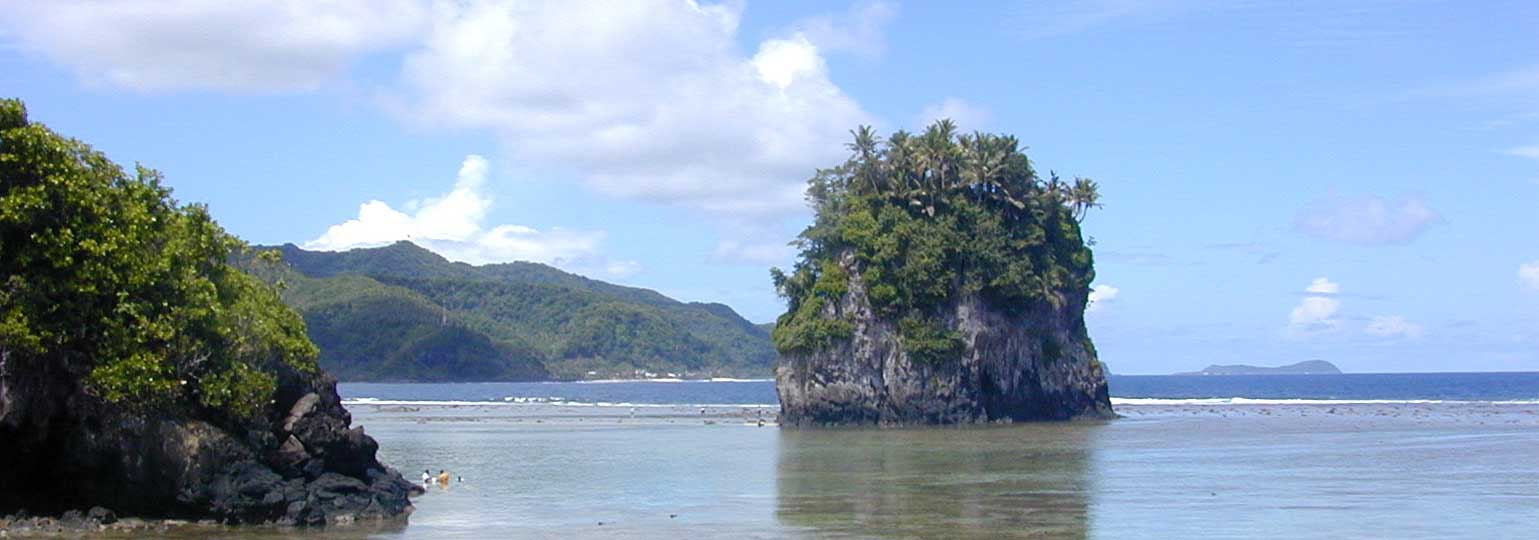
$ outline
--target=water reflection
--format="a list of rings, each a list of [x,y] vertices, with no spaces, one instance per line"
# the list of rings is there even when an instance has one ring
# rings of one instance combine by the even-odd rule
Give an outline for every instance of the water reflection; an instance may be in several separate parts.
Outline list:
[[[901,537],[1082,539],[1088,537],[1090,438],[1101,424],[1076,423],[1068,424],[1037,424],[965,429],[859,430],[782,430],[779,440],[776,516],[785,526],[808,529],[818,537],[891,538]]]

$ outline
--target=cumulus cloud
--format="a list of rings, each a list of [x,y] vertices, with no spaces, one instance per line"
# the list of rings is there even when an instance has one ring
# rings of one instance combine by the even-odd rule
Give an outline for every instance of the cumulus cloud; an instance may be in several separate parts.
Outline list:
[[[360,55],[401,46],[418,35],[426,11],[420,0],[320,1],[210,0],[125,0],[109,2],[77,0],[18,1],[0,0],[0,24],[21,46],[75,70],[83,80],[141,90],[206,89],[246,91],[308,90],[337,77]]]
[[[1393,202],[1376,196],[1346,197],[1333,195],[1309,204],[1296,217],[1294,226],[1298,232],[1316,238],[1361,245],[1377,245],[1400,244],[1411,241],[1441,220],[1441,216],[1419,198],[1407,197]]]
[[[1535,290],[1539,290],[1539,259],[1531,262],[1520,264],[1517,274],[1520,282],[1529,288]]]
[[[573,168],[595,191],[612,196],[684,206],[729,215],[782,216],[802,210],[804,182],[816,168],[842,159],[849,126],[871,122],[860,106],[831,81],[816,35],[796,31],[761,41],[751,55],[738,50],[739,5],[666,1],[588,2],[473,0],[437,5],[422,46],[410,52],[404,63],[401,94],[393,97],[393,107],[407,117],[428,124],[488,130],[500,136],[519,158]]]
[[[1120,292],[1119,288],[1109,285],[1095,285],[1089,294],[1086,311],[1091,312],[1099,311],[1106,304],[1111,302],[1117,297]]]
[[[1301,337],[1334,331],[1339,328],[1340,322],[1336,317],[1341,305],[1340,300],[1336,297],[1341,291],[1340,285],[1324,277],[1314,279],[1305,289],[1305,296],[1289,315],[1288,333],[1295,337]]]
[[[1341,293],[1339,284],[1332,282],[1326,278],[1322,277],[1312,281],[1310,285],[1306,287],[1305,292],[1310,294],[1325,295],[1333,295]]]
[[[406,239],[452,260],[475,264],[507,262],[520,260],[547,263],[581,273],[601,273],[620,278],[639,271],[639,265],[632,261],[611,261],[598,253],[606,233],[602,231],[577,231],[555,228],[544,231],[521,225],[497,225],[487,229],[484,224],[493,201],[485,188],[490,167],[482,156],[470,155],[463,161],[452,190],[439,197],[408,202],[405,206],[411,213],[400,211],[381,201],[373,200],[361,205],[357,217],[331,227],[319,237],[304,244],[305,249],[336,251],[362,247],[377,247]]]
[[[1410,322],[1401,316],[1376,316],[1371,319],[1364,331],[1370,335],[1387,338],[1418,338],[1423,335],[1424,329],[1422,325]]]
[[[964,131],[981,130],[987,124],[991,117],[991,112],[986,108],[972,104],[962,99],[954,97],[948,97],[940,102],[926,106],[921,111],[915,122],[917,128],[922,128],[938,120],[949,118],[958,124],[959,128]]]

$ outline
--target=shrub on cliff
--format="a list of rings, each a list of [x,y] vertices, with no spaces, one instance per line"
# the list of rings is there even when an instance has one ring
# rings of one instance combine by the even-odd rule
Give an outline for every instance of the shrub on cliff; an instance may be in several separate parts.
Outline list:
[[[977,133],[957,135],[954,123],[943,119],[918,136],[900,131],[881,142],[867,126],[855,130],[849,160],[835,167],[821,170],[810,180],[807,195],[816,219],[799,237],[800,258],[791,271],[771,270],[778,293],[787,301],[788,311],[780,317],[772,337],[781,353],[812,351],[851,335],[851,321],[825,316],[825,306],[843,296],[849,280],[843,258],[852,257],[876,316],[896,323],[903,349],[916,361],[938,361],[954,357],[962,346],[961,336],[938,321],[946,305],[963,295],[976,294],[1005,312],[1019,310],[1035,302],[1057,302],[1064,293],[1083,302],[1094,276],[1092,254],[1081,237],[1079,224],[1089,209],[1100,206],[1097,184],[1081,177],[1069,185],[1053,174],[1041,179],[1013,136]]]
[[[156,171],[138,166],[131,174],[85,143],[58,135],[43,125],[29,122],[21,101],[0,99],[0,280],[0,350],[16,363],[47,363],[83,376],[87,390],[99,397],[144,412],[204,412],[215,418],[241,420],[258,416],[273,397],[279,364],[304,372],[314,372],[316,349],[306,337],[302,319],[282,304],[272,287],[228,265],[232,254],[245,249],[245,244],[219,227],[203,206],[178,204]]]

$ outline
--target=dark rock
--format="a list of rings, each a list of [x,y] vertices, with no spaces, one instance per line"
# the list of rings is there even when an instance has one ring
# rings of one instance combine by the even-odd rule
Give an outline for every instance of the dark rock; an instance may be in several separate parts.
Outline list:
[[[48,515],[100,505],[133,516],[228,523],[328,524],[363,519],[403,518],[411,512],[409,482],[377,461],[377,442],[352,424],[329,375],[279,368],[276,396],[263,418],[242,422],[191,409],[146,415],[102,401],[84,390],[80,367],[38,360],[0,348],[0,516],[23,509]],[[317,493],[342,494],[329,499],[342,503],[322,513],[309,500]],[[91,513],[68,516],[83,522],[97,521]],[[114,522],[116,513],[101,509]]]
[[[84,514],[78,510],[70,510],[63,513],[58,520],[59,524],[65,528],[76,529],[81,528],[85,525],[86,519]]]
[[[284,422],[283,429],[286,432],[292,432],[295,428],[298,422],[313,411],[319,399],[319,395],[315,393],[308,393],[295,402],[289,410],[289,413]]]
[[[292,435],[288,435],[277,449],[270,460],[278,471],[285,477],[293,477],[301,475],[303,463],[311,457],[305,449],[302,443]]]
[[[317,495],[321,499],[329,499],[348,494],[361,492],[368,489],[368,485],[358,479],[334,473],[325,473],[307,486],[309,490]]]
[[[992,306],[976,295],[964,295],[943,310],[944,325],[962,335],[965,346],[960,356],[934,364],[912,361],[902,349],[895,321],[882,320],[871,308],[861,276],[852,255],[841,260],[851,278],[846,293],[839,301],[825,305],[824,317],[843,317],[854,322],[853,336],[811,354],[785,354],[775,372],[783,425],[868,425],[951,424],[1113,417],[1104,371],[1089,340],[1082,317],[1087,294],[1059,291],[1054,298],[1009,311]]]
[[[96,506],[89,509],[87,513],[87,519],[103,525],[109,525],[118,522],[116,513],[109,509],[98,506]]]

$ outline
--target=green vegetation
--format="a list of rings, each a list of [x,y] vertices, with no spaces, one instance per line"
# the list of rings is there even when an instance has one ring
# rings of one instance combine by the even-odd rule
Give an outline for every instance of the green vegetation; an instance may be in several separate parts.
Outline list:
[[[310,252],[290,245],[275,249],[287,265],[267,271],[252,263],[264,278],[284,285],[283,299],[302,313],[321,352],[320,364],[344,380],[524,380],[549,378],[632,377],[638,371],[696,376],[765,376],[776,359],[767,332],[720,304],[681,303],[650,290],[623,287],[570,274],[545,265],[524,262],[478,266],[453,263],[409,242],[389,246],[340,252]]]
[[[979,295],[994,308],[1014,313],[1038,302],[1084,301],[1094,276],[1092,252],[1081,239],[1079,224],[1091,208],[1100,207],[1097,183],[1080,177],[1070,185],[1053,174],[1041,179],[1013,136],[978,133],[957,135],[954,123],[943,119],[918,136],[901,131],[880,142],[868,126],[853,131],[852,155],[844,164],[819,171],[809,182],[807,196],[815,211],[814,223],[799,236],[800,259],[789,274],[779,269],[771,270],[776,288],[789,305],[772,334],[775,345],[781,353],[813,351],[849,336],[853,325],[837,304],[847,291],[851,271],[858,272],[873,310],[882,319],[895,322],[905,351],[916,361],[939,362],[956,357],[963,345],[960,334],[947,329],[941,318],[952,302],[966,295]]]
[[[139,410],[156,412],[201,411],[220,419],[239,420],[259,415],[274,393],[279,369],[314,372],[316,351],[299,316],[283,305],[274,289],[226,263],[247,247],[220,228],[202,206],[178,204],[156,171],[140,167],[130,174],[85,144],[28,121],[24,105],[19,100],[0,100],[0,297],[0,351],[9,362],[36,367],[43,372],[84,374],[87,387],[95,395]]]
[[[282,283],[284,300],[303,314],[312,340],[320,347],[320,365],[340,379],[350,381],[512,381],[548,379],[543,353],[518,340],[495,340],[466,326],[460,319],[448,317],[446,310],[414,291],[356,275],[341,275],[323,279],[308,278],[282,265],[259,274]]]

